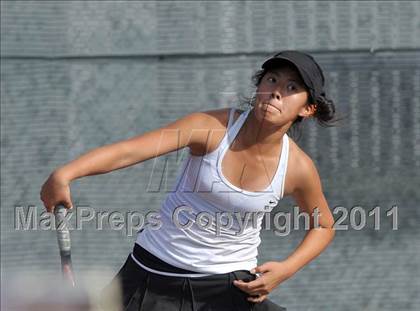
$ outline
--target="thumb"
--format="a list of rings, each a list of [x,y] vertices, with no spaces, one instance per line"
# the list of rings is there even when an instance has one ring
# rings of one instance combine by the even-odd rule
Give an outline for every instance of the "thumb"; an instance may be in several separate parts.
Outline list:
[[[73,205],[71,201],[65,201],[63,205],[68,209],[73,209]]]
[[[259,273],[263,273],[268,271],[269,270],[266,263],[263,264],[254,268],[250,271],[252,274]]]
[[[250,273],[255,274],[255,273],[259,273],[260,271],[259,270],[259,266],[256,267],[251,270],[250,269]]]

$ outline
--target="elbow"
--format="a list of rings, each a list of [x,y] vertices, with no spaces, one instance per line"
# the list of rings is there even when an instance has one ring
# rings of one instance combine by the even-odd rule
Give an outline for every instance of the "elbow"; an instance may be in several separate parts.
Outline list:
[[[330,239],[329,243],[330,243],[334,240],[336,232],[335,229],[334,224],[333,224],[325,229],[329,230],[328,231],[329,235],[329,241]]]
[[[336,233],[335,229],[333,226],[331,229],[330,227],[331,233],[331,241],[334,240]]]
[[[334,222],[333,216],[327,221],[319,227],[324,231],[330,242],[332,242],[335,236],[336,232]]]

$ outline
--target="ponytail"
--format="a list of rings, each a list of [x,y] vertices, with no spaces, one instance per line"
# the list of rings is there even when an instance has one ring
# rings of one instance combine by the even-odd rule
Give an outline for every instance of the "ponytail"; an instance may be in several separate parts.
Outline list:
[[[316,110],[313,117],[317,119],[318,123],[322,126],[327,127],[334,126],[335,118],[334,119],[336,110],[334,102],[330,99],[326,97],[325,93],[321,93],[317,98],[315,102],[316,108]]]

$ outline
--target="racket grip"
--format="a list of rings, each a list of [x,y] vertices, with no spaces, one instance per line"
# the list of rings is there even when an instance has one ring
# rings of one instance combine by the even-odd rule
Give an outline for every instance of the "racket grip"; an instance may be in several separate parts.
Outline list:
[[[68,281],[71,286],[75,287],[75,281],[72,269],[71,250],[71,244],[69,228],[67,222],[66,217],[68,210],[62,205],[57,205],[54,210],[56,230],[58,244],[60,253],[61,261],[62,272],[64,279]]]
[[[63,205],[59,205],[55,207],[54,213],[56,225],[57,235],[58,244],[61,256],[65,258],[70,256],[71,252],[71,245],[70,234],[66,220],[67,210]]]

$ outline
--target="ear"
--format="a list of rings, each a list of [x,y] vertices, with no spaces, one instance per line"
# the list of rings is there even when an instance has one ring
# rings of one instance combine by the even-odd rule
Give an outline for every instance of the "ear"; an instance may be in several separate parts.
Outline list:
[[[300,116],[304,118],[306,118],[314,115],[316,111],[316,105],[310,104],[306,104],[305,106],[301,108],[298,114]]]

